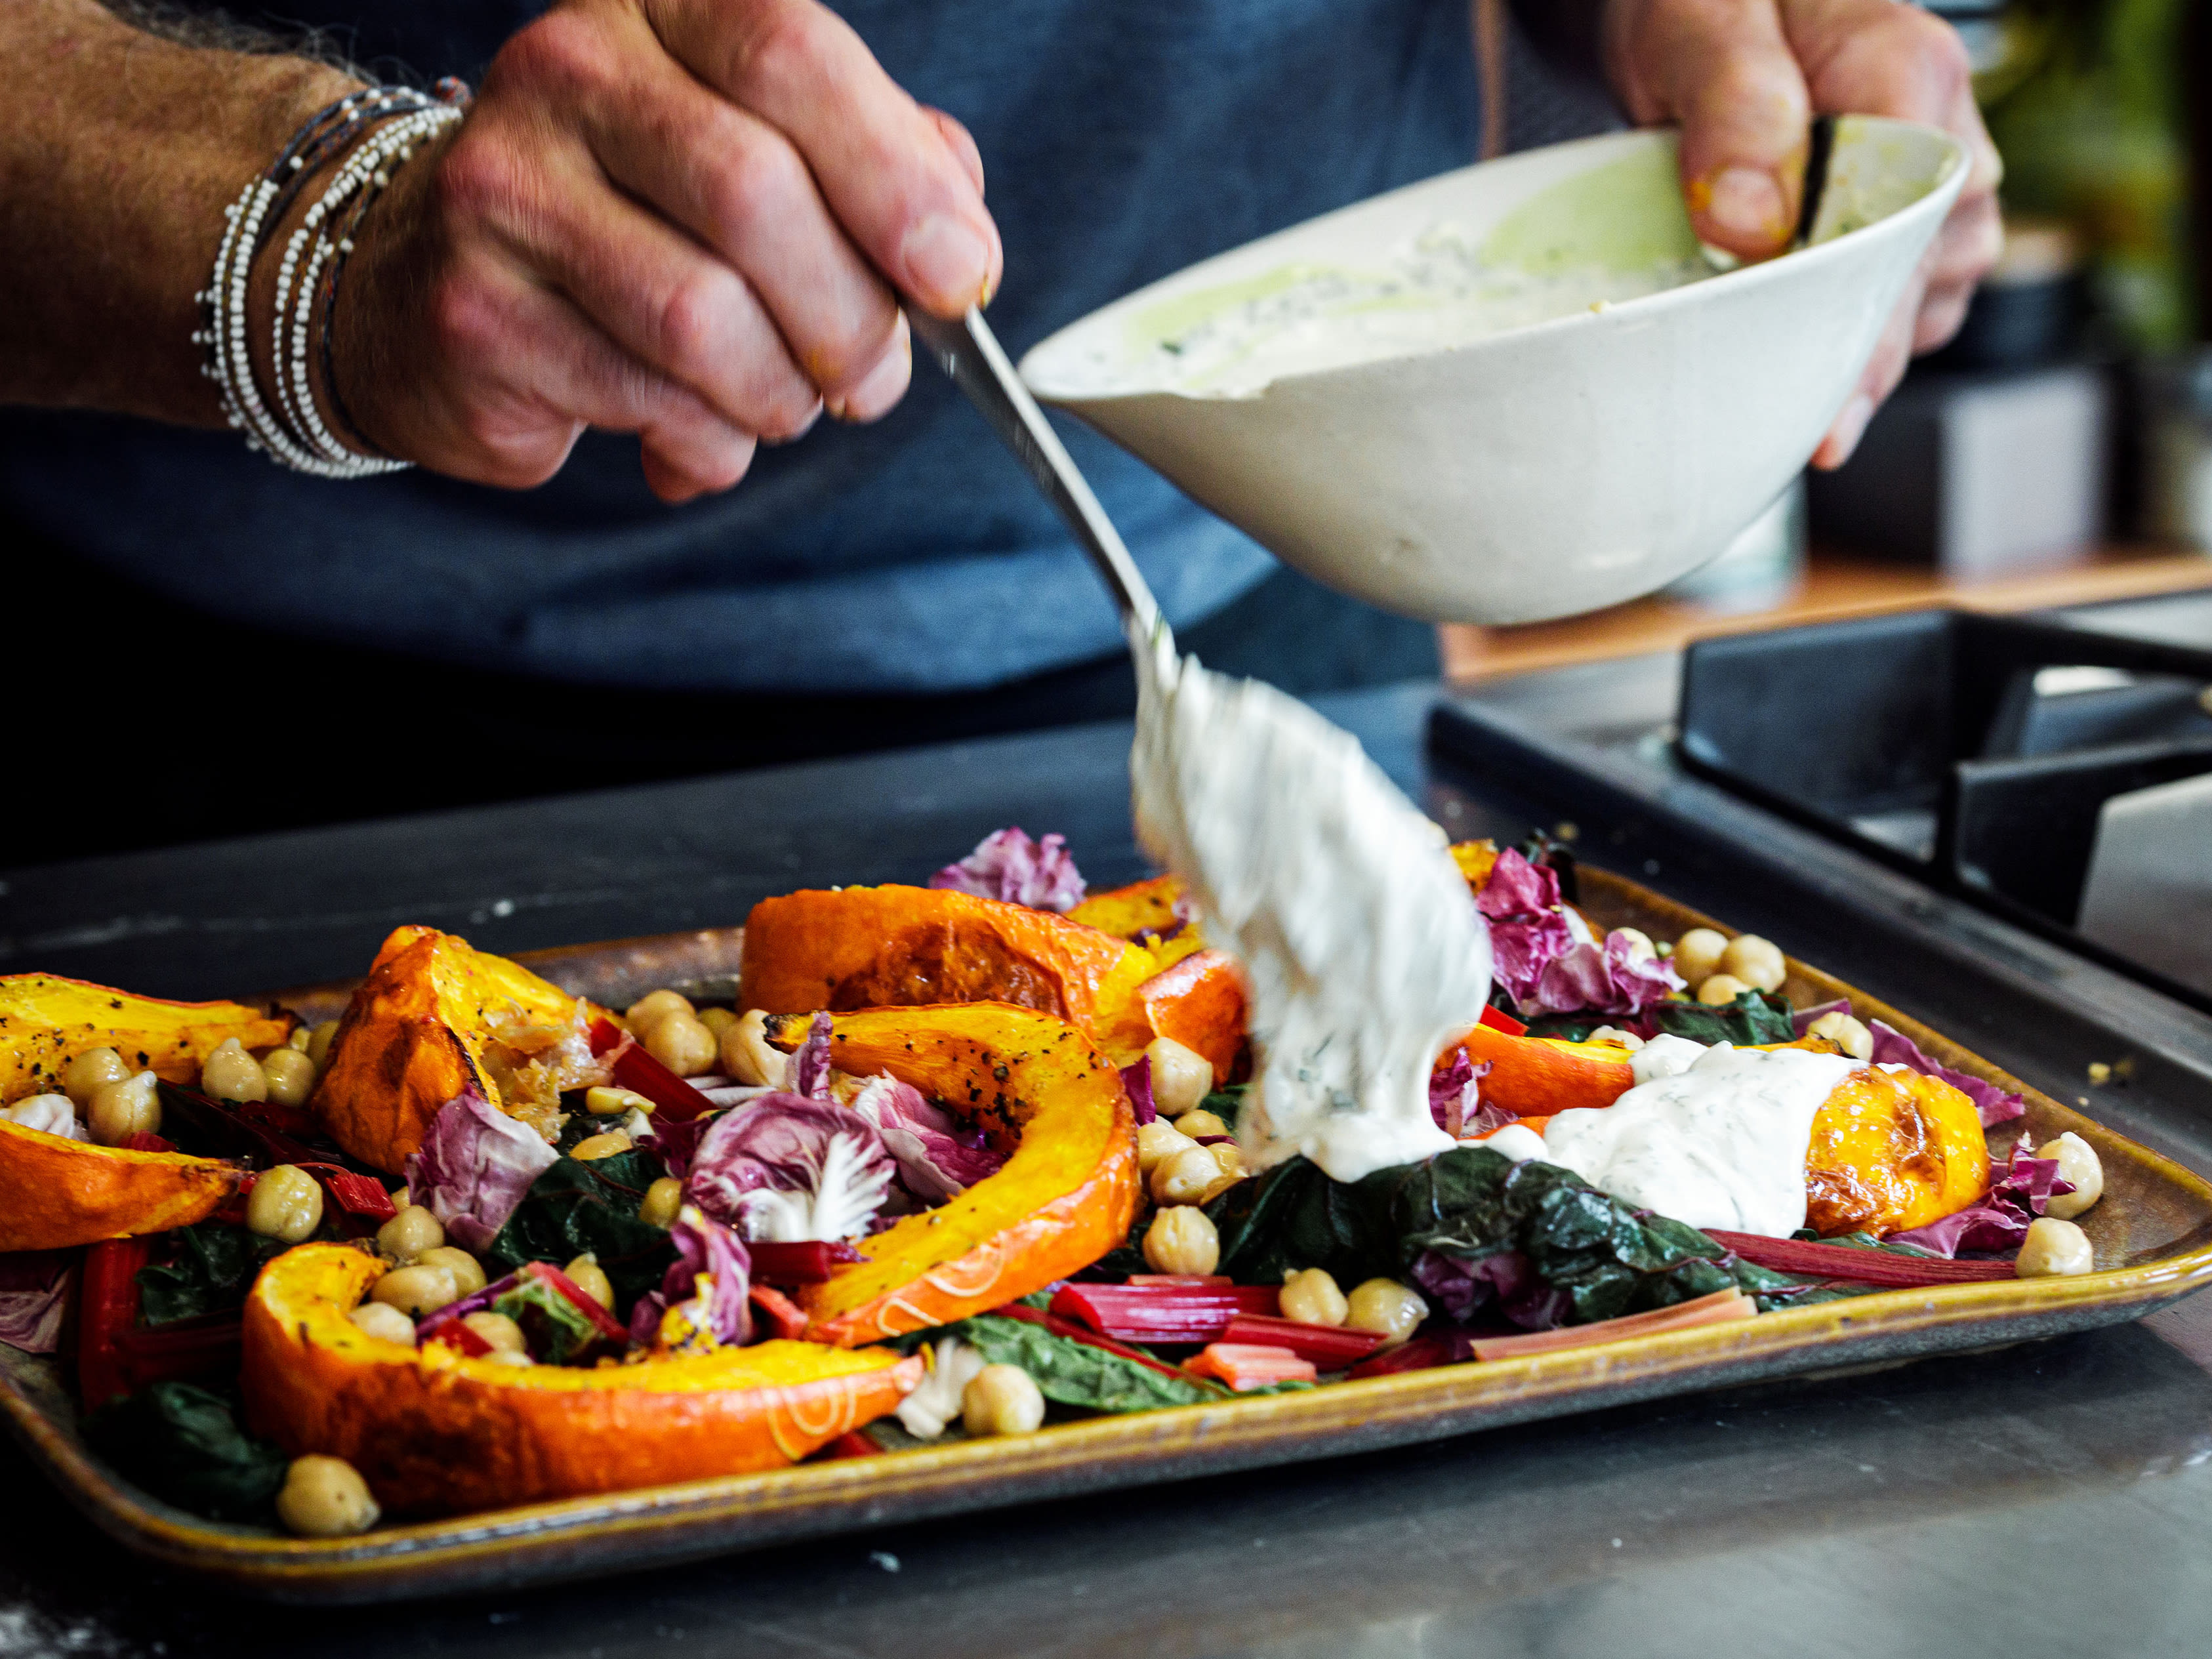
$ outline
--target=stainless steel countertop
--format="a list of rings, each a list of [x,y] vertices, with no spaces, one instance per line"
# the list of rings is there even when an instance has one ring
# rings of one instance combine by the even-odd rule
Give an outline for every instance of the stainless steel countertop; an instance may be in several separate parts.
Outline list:
[[[1394,1452],[897,1528],[605,1582],[441,1605],[307,1612],[235,1603],[126,1558],[58,1502],[10,1448],[0,1455],[0,1655],[323,1654],[896,1656],[1778,1655],[1808,1648],[1884,1656],[2203,1652],[2212,1610],[2212,1298],[2130,1327],[1895,1370],[1676,1400]],[[357,972],[390,925],[426,920],[503,950],[739,921],[755,897],[805,884],[918,878],[1004,822],[1065,831],[1094,881],[1137,872],[1126,815],[1126,727],[1105,727],[7,873],[0,885],[0,972],[39,966],[166,994],[210,994]],[[1504,834],[1577,812],[1589,854],[1746,924],[1936,1020],[1979,1007],[1985,1026],[2036,974],[1901,950],[1895,930],[1692,836],[1662,803],[1578,786],[1534,763],[1477,778],[1423,762],[1420,735],[1437,688],[1416,685],[1319,701],[1459,835]],[[2203,1169],[2212,1156],[2212,1088],[2190,1060],[2200,1032],[2146,1003],[2145,1023],[2172,1052],[2129,1097],[2098,1101]],[[2039,1030],[1978,1029],[2016,1070],[2077,1093],[2078,1059],[2114,1042],[2110,1022],[2087,1015]],[[1664,666],[1581,682],[1569,702],[1588,710],[1645,708]],[[1526,721],[1545,699],[1510,683],[1485,698]]]

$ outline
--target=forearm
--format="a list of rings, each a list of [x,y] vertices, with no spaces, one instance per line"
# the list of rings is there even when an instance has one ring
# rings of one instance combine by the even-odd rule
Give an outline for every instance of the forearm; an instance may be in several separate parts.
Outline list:
[[[190,337],[202,322],[194,295],[206,285],[224,224],[223,211],[311,113],[357,83],[340,71],[307,59],[183,45],[134,29],[92,0],[9,0],[0,9],[0,76],[9,83],[0,102],[0,245],[10,256],[0,264],[0,403],[90,407],[208,427],[223,421],[215,386],[200,374],[201,352]]]

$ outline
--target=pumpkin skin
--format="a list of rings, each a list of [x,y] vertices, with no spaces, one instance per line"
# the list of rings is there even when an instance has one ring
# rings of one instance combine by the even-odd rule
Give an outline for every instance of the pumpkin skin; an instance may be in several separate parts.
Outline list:
[[[1437,1065],[1447,1066],[1460,1048],[1466,1048],[1474,1061],[1490,1061],[1492,1069],[1480,1079],[1481,1103],[1497,1105],[1521,1117],[1548,1115],[1573,1108],[1606,1108],[1634,1085],[1634,1071],[1623,1049],[1610,1044],[1583,1043],[1510,1035],[1486,1025],[1478,1025],[1445,1044]]]
[[[362,1473],[382,1507],[398,1514],[452,1513],[782,1468],[894,1408],[922,1377],[925,1361],[882,1350],[860,1352],[784,1340],[607,1367],[509,1366],[434,1342],[419,1350],[367,1336],[347,1316],[387,1265],[349,1244],[308,1243],[285,1253],[264,1267],[244,1308],[241,1382],[252,1426],[295,1455],[313,1452],[343,1457]]]
[[[1814,1121],[1808,1154],[1808,1225],[1824,1237],[1862,1231],[1879,1236],[1922,1226],[1975,1203],[1990,1184],[1990,1162],[1984,1130],[1974,1104],[1963,1092],[1940,1078],[1865,1066],[1855,1072],[1825,1099]]]
[[[1154,950],[1053,913],[953,890],[888,885],[799,892],[762,901],[747,918],[740,1005],[777,1015],[994,1000],[1048,1013],[1077,1026],[1116,1065],[1132,1064],[1154,1036],[1170,1034],[1216,1062],[1218,1081],[1225,1079],[1243,1033],[1242,979],[1232,959],[1178,939],[1173,967],[1205,957],[1205,966],[1152,986],[1165,963]]]
[[[533,1024],[566,1029],[576,1021],[579,1000],[508,959],[473,950],[465,940],[423,926],[398,927],[388,937],[344,1014],[310,1105],[337,1143],[354,1157],[390,1174],[399,1174],[442,1106],[472,1084],[495,1109],[514,1112],[485,1053],[494,1038],[492,1019],[518,1017]]]
[[[1139,1197],[1133,1114],[1115,1066],[1065,1022],[1006,1004],[970,1003],[833,1015],[830,1064],[857,1077],[889,1072],[987,1131],[995,1150],[1012,1152],[1005,1166],[935,1209],[905,1218],[855,1245],[864,1259],[796,1293],[813,1340],[850,1347],[949,1322],[1018,1298],[1086,1267],[1126,1239]],[[805,1038],[810,1017],[785,1015],[769,1020],[769,1041],[789,1048]]]
[[[170,1230],[205,1219],[237,1190],[241,1171],[227,1162],[172,1152],[135,1152],[78,1141],[0,1120],[0,1252],[58,1249]],[[113,1047],[133,1069],[149,1069],[172,1084],[195,1084],[206,1055],[231,1036],[250,1049],[283,1044],[294,1027],[291,1016],[228,1001],[188,1003],[141,997],[96,984],[45,974],[0,976],[0,1105],[54,1090],[60,1068],[76,1055],[100,1047]]]

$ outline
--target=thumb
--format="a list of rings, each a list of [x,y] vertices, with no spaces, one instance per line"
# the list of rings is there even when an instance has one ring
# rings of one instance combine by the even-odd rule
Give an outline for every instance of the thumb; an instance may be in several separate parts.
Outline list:
[[[1754,0],[1754,3],[1649,8],[1649,38],[1630,43],[1652,118],[1672,118],[1680,124],[1680,178],[1693,226],[1701,239],[1748,260],[1781,252],[1794,234],[1802,199],[1811,106],[1807,84],[1772,0]]]

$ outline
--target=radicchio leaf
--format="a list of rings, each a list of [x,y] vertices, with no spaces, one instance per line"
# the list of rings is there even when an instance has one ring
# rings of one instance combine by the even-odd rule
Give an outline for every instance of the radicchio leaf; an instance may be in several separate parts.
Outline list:
[[[710,1217],[736,1227],[744,1237],[775,1242],[837,1241],[866,1233],[890,1187],[897,1166],[876,1127],[866,1119],[833,1103],[788,1093],[772,1093],[714,1119],[692,1155],[685,1187],[686,1197]]]
[[[665,1316],[672,1307],[689,1314],[689,1325],[721,1345],[740,1345],[750,1338],[750,1256],[742,1238],[733,1230],[689,1204],[681,1209],[670,1233],[678,1254],[659,1289],[641,1297],[633,1310],[629,1335],[634,1348],[660,1346]],[[702,1297],[700,1275],[711,1274],[711,1283]]]
[[[407,1158],[404,1167],[410,1200],[430,1208],[453,1242],[475,1253],[484,1254],[539,1175],[558,1160],[556,1152],[533,1130],[495,1109],[472,1085],[440,1108],[419,1150]]]
[[[719,1119],[716,1114],[702,1114],[688,1119],[672,1119],[654,1113],[648,1119],[650,1133],[635,1143],[658,1154],[670,1175],[681,1178],[689,1169],[699,1143],[710,1126]],[[762,1097],[767,1091],[749,1090],[747,1099]]]
[[[967,857],[937,872],[929,880],[930,888],[956,890],[1064,914],[1083,901],[1086,885],[1066,848],[1065,836],[1050,833],[1036,842],[1017,825],[987,836]]]
[[[1493,978],[1523,1007],[1533,1004],[1546,968],[1577,945],[1573,933],[1561,910],[1558,874],[1547,867],[1533,865],[1515,849],[1502,852],[1474,902],[1488,922],[1492,943]]]
[[[1535,994],[1528,1006],[1541,1012],[1598,1012],[1620,1016],[1636,1015],[1686,987],[1683,981],[1665,959],[1636,951],[1635,943],[1627,933],[1615,929],[1602,944],[1578,943],[1548,963],[1539,974]]]
[[[1945,1258],[1954,1258],[1960,1250],[1996,1253],[2016,1250],[2025,1238],[2030,1222],[2045,1212],[2049,1198],[2075,1191],[2072,1184],[2058,1177],[2059,1160],[2034,1158],[2017,1146],[1989,1194],[1977,1204],[1919,1228],[1891,1235],[1885,1243],[1912,1246]]]
[[[1431,1071],[1429,1085],[1429,1102],[1432,1117],[1439,1127],[1455,1138],[1474,1132],[1468,1126],[1480,1116],[1480,1079],[1492,1069],[1491,1062],[1474,1063],[1464,1046],[1455,1051],[1449,1066]],[[1502,1121],[1510,1121],[1511,1114],[1506,1114]]]
[[[824,1102],[832,1100],[830,1053],[834,1024],[828,1012],[817,1012],[812,1018],[806,1038],[790,1058],[788,1072],[792,1093]]]
[[[1475,898],[1476,908],[1492,921],[1513,920],[1537,914],[1554,914],[1563,900],[1557,872],[1548,866],[1533,864],[1515,848],[1502,850]]]
[[[1546,1284],[1526,1255],[1516,1250],[1501,1251],[1471,1261],[1429,1249],[1415,1259],[1410,1275],[1450,1320],[1464,1324],[1495,1298],[1500,1313],[1514,1324],[1530,1330],[1551,1329],[1564,1324],[1573,1308],[1570,1293]]]
[[[1136,1124],[1139,1127],[1155,1121],[1158,1115],[1152,1091],[1151,1061],[1148,1053],[1133,1065],[1121,1068],[1121,1077],[1133,1112]]]
[[[1994,1127],[2025,1115],[2024,1098],[1969,1074],[1942,1065],[1922,1051],[1911,1040],[1878,1019],[1869,1024],[1873,1042],[1871,1061],[1875,1064],[1903,1064],[1913,1071],[1941,1079],[1956,1087],[1975,1103],[1984,1127]]]
[[[899,1180],[915,1195],[930,1203],[951,1198],[1002,1168],[1005,1159],[983,1144],[981,1133],[968,1132],[950,1115],[931,1105],[918,1090],[886,1074],[868,1080],[850,1102],[850,1110],[875,1127],[896,1165]]]
[[[71,1250],[21,1251],[0,1255],[0,1342],[27,1353],[52,1353],[58,1350],[72,1263],[76,1253]]]

